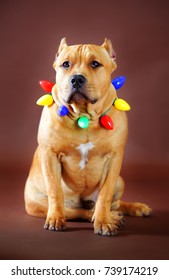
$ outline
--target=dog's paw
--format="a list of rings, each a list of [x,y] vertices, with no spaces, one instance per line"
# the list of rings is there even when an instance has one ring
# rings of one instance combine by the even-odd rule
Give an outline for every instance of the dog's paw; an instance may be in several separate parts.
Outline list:
[[[118,226],[114,223],[112,222],[106,223],[95,220],[94,223],[94,233],[99,235],[108,236],[113,236],[117,235],[118,230]]]
[[[111,211],[110,213],[111,219],[113,222],[118,228],[119,229],[123,229],[124,227],[125,221],[124,214],[122,212],[118,211]]]
[[[132,216],[142,217],[146,216],[150,216],[152,213],[152,209],[147,205],[143,203],[131,203],[130,207],[128,209],[128,214]]]
[[[108,236],[113,236],[117,235],[118,231],[118,229],[124,226],[124,216],[119,212],[115,211],[111,211],[108,217],[106,218],[102,217],[94,218],[93,216],[94,224],[94,233],[99,235]]]
[[[51,216],[47,217],[44,225],[44,229],[54,231],[62,231],[66,230],[66,221],[64,217],[59,217],[61,218],[57,217],[56,217]]]

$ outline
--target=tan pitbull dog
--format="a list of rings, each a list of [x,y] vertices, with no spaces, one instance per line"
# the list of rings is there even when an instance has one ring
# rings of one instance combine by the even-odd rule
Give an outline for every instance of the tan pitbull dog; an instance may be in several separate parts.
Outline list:
[[[139,203],[125,203],[120,200],[124,189],[123,179],[119,176],[120,172],[127,135],[127,120],[125,112],[119,111],[112,105],[115,98],[117,97],[115,89],[111,83],[111,74],[116,68],[115,55],[110,41],[106,39],[102,46],[92,45],[88,44],[68,46],[64,37],[61,41],[54,65],[56,72],[56,83],[52,89],[52,95],[55,102],[50,106],[45,106],[43,110],[40,122],[38,136],[38,146],[35,153],[29,175],[26,183],[25,194],[25,203],[27,213],[34,216],[42,217],[46,217],[44,228],[51,230],[66,230],[66,220],[80,218],[94,221],[94,233],[104,235],[115,235],[123,220],[119,211],[129,215],[138,216],[146,216],[150,214],[151,210],[147,205]],[[99,124],[99,117],[106,112],[112,118],[114,125],[114,130],[107,130]],[[77,124],[77,119],[82,116],[86,116],[90,121],[89,127],[85,129],[80,128]],[[68,115],[61,117],[57,112],[59,106],[64,105],[69,109]],[[92,196],[98,191],[97,199],[95,205],[92,201]]]

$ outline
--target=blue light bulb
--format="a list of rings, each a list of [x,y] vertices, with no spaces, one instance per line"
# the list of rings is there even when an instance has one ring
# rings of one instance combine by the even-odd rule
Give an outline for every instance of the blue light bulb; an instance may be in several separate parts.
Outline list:
[[[112,80],[112,83],[116,90],[117,90],[123,86],[126,80],[126,77],[124,76],[120,76]]]
[[[69,111],[67,107],[63,105],[61,105],[60,107],[59,105],[58,112],[59,116],[63,117],[64,116],[68,115]]]

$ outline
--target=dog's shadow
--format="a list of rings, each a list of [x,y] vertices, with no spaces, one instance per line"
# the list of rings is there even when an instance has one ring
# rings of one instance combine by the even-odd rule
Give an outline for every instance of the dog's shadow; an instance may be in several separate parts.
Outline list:
[[[123,231],[120,231],[120,235],[118,236],[133,235],[143,235],[162,236],[169,236],[169,210],[156,210],[155,212],[154,210],[152,215],[153,216],[140,218],[141,217],[132,217],[126,216],[126,224]]]
[[[125,219],[126,220],[125,224],[123,228],[119,229],[118,237],[123,237],[129,235],[140,235],[165,236],[169,236],[169,210],[157,210],[153,212],[152,216],[140,218],[141,217],[134,217],[126,216]],[[73,221],[69,221],[68,224],[69,224],[66,233],[72,232],[81,231],[92,231],[93,233],[93,223],[88,222],[78,219],[80,220]]]

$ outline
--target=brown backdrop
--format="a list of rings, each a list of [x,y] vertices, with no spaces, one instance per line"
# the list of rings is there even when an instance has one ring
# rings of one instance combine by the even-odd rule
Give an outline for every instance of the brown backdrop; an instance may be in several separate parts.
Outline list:
[[[28,171],[34,150],[36,146],[36,137],[41,108],[35,105],[36,101],[43,93],[38,84],[38,80],[45,79],[54,81],[55,74],[52,65],[61,37],[67,37],[68,44],[85,43],[102,44],[105,37],[111,39],[117,55],[117,63],[118,67],[112,78],[122,75],[128,77],[125,86],[118,93],[119,97],[126,99],[133,109],[128,113],[129,123],[129,136],[124,160],[123,171],[127,178],[149,182],[149,189],[154,191],[154,182],[161,187],[161,181],[168,183],[169,149],[168,109],[169,99],[168,83],[169,79],[169,37],[168,33],[169,21],[169,0],[160,0],[121,0],[117,1],[111,0],[98,1],[84,0],[59,1],[55,0],[17,0],[13,1],[5,0],[0,2],[0,112],[0,165],[2,178],[1,190],[6,186],[4,193],[4,206],[10,211],[6,205],[11,191],[14,195],[19,188],[19,196],[10,202],[13,207],[17,209],[16,201],[19,197],[18,203],[24,216],[23,201],[22,197],[25,177]],[[163,198],[158,199],[158,190],[157,192],[157,201],[163,204]],[[153,206],[156,207],[156,201],[152,201]],[[5,181],[10,177],[12,181]],[[9,249],[7,257],[11,254]]]
[[[131,105],[132,111],[128,113],[130,130],[126,153],[126,163],[169,163],[169,157],[168,109],[169,95],[168,91],[169,55],[169,38],[168,34],[169,18],[169,6],[168,1],[143,1],[103,1],[84,1],[57,1],[31,0],[29,1],[1,1],[0,7],[1,15],[1,61],[0,66],[1,94],[0,111],[1,131],[0,144],[1,162],[8,165],[17,162],[25,163],[31,159],[36,143],[36,137],[37,127],[41,110],[35,104],[36,99],[43,93],[38,84],[39,79],[46,79],[54,81],[55,75],[52,65],[61,37],[66,36],[69,44],[84,43],[92,43],[101,44],[106,36],[111,39],[117,55],[117,61],[118,67],[112,76],[124,75],[128,78],[125,86],[118,92],[120,97],[126,99]]]

